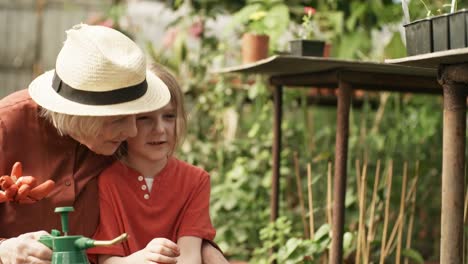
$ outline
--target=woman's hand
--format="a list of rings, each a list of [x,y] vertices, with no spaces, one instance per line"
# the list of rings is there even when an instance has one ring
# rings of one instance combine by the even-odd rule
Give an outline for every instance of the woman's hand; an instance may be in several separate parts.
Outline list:
[[[7,264],[21,264],[25,263],[34,264],[50,264],[52,256],[52,250],[43,244],[38,241],[40,237],[44,235],[48,235],[47,231],[40,231],[36,232],[26,233],[17,237],[11,238],[3,241],[0,245],[0,263]]]

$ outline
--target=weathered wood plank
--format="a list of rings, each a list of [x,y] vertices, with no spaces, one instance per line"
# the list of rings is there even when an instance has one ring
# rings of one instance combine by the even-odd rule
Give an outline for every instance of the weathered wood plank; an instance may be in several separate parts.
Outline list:
[[[36,66],[40,73],[47,70],[54,68],[56,57],[61,48],[66,37],[65,31],[78,23],[85,22],[90,14],[104,11],[112,4],[112,0],[95,1],[93,0],[76,0],[72,1],[68,0],[0,0],[0,36],[2,36],[2,43],[0,47],[0,99],[13,91],[25,88],[33,78],[33,67]],[[38,3],[44,3],[42,12],[39,12]]]

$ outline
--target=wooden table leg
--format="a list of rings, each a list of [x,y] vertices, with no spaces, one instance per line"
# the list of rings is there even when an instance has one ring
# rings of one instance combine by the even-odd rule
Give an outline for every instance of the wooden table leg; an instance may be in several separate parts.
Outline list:
[[[271,208],[271,213],[270,218],[272,222],[276,220],[278,216],[279,204],[279,180],[280,162],[281,140],[281,134],[282,112],[282,92],[283,88],[280,84],[274,87],[273,100],[274,98],[274,112],[273,135],[273,168],[271,192],[271,200],[270,204]]]
[[[468,63],[445,65],[439,65],[439,72],[438,81],[443,87],[444,95],[443,150],[442,173],[442,193],[441,216],[441,228],[440,263],[451,264],[462,263],[463,259],[463,236],[464,230],[463,226],[464,208],[464,186],[465,188],[464,176],[466,137],[466,97],[468,89]]]
[[[468,88],[464,85],[456,84],[444,84],[444,111],[443,134],[443,153],[442,176],[442,194],[441,217],[441,254],[440,263],[453,264],[462,263],[463,257],[463,227],[464,205],[464,176],[466,136],[466,96],[463,92]]]
[[[329,264],[341,264],[343,261],[343,247],[344,213],[344,207],[346,187],[347,169],[348,140],[349,128],[349,117],[352,87],[347,83],[339,81],[338,96],[337,123],[336,132],[335,155],[335,162],[333,194],[333,213],[332,240]]]

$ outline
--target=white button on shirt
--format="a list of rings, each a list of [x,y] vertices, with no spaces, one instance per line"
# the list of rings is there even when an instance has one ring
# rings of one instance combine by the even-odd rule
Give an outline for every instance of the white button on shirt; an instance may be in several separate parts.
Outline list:
[[[149,198],[149,194],[145,194],[144,196],[145,197],[143,198],[148,200]]]
[[[144,177],[142,176],[138,176],[138,181],[143,181]]]

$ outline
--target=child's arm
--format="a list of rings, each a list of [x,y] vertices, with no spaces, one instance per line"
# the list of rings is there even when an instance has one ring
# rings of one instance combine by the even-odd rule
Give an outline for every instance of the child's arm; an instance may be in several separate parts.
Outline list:
[[[198,237],[190,236],[183,236],[178,239],[177,243],[180,249],[180,255],[178,258],[178,262],[176,263],[183,264],[189,264],[187,263],[194,264],[201,264],[202,262],[201,255],[201,251],[202,239]]]
[[[156,238],[151,241],[148,244],[145,248],[130,255],[126,257],[121,257],[109,255],[99,255],[98,264],[116,264],[139,263],[169,263],[167,264],[177,263],[177,258],[180,254],[179,246],[173,242],[168,239],[162,238]]]

